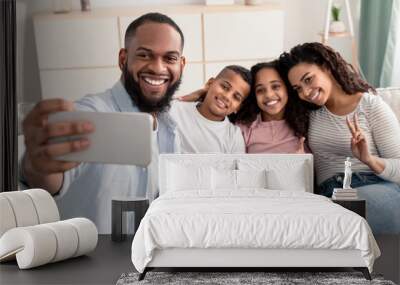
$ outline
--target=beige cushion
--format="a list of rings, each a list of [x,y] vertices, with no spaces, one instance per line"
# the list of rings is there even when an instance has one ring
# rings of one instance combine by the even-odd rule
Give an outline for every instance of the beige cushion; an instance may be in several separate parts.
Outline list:
[[[400,87],[393,87],[391,88],[379,88],[377,89],[378,95],[382,97],[385,102],[391,107],[400,123]]]

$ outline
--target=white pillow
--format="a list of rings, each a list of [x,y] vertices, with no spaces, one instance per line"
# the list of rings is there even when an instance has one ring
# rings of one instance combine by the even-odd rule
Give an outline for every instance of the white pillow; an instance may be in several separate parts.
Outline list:
[[[212,188],[215,190],[236,190],[236,170],[228,169],[220,169],[212,168]]]
[[[268,188],[274,190],[300,191],[305,192],[306,178],[303,164],[299,165],[295,167],[283,170],[281,169],[268,169],[267,174]]]
[[[259,159],[242,159],[238,161],[238,168],[241,170],[249,170],[253,171],[258,170],[265,170],[267,184],[267,188],[273,190],[303,191],[305,191],[308,186],[308,183],[306,175],[306,168],[305,161],[283,160],[277,160],[275,161]]]
[[[263,170],[238,170],[236,171],[237,177],[237,187],[238,189],[245,188],[267,188],[267,178],[265,169],[261,169]]]
[[[244,188],[267,188],[267,179],[265,170],[241,170],[221,169],[217,169],[213,168],[212,173],[213,189],[217,191],[224,190],[228,190],[232,191]]]
[[[174,163],[170,162],[168,165],[167,191],[181,191],[198,189],[211,189],[211,167],[207,166],[199,166],[179,164]]]

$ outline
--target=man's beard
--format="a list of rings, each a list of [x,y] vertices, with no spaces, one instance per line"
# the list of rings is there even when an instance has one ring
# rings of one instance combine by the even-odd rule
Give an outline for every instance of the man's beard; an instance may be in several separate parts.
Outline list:
[[[124,81],[123,83],[126,90],[133,102],[138,108],[140,111],[150,113],[154,112],[156,113],[166,111],[169,109],[171,100],[173,95],[179,87],[181,83],[181,77],[173,84],[168,87],[163,97],[159,100],[149,100],[143,93],[138,82],[134,79],[133,74],[129,72],[126,63],[123,69],[123,77]]]

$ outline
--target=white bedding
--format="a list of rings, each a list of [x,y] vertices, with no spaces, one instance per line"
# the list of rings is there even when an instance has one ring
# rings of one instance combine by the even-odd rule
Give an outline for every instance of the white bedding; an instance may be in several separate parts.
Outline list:
[[[372,273],[373,262],[381,254],[367,222],[362,217],[332,202],[328,198],[310,193],[259,189],[248,189],[239,191],[221,191],[208,195],[204,192],[192,191],[166,193],[154,201],[141,222],[132,244],[132,261],[136,269],[141,273],[152,258],[155,249],[175,248],[269,248],[280,249],[284,248],[293,249],[359,249],[366,265]]]

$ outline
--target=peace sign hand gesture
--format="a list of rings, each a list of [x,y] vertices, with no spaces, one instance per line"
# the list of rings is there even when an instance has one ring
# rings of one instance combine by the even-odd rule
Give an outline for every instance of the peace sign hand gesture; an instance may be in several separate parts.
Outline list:
[[[368,164],[368,163],[371,159],[371,155],[369,151],[368,144],[362,131],[362,130],[359,125],[358,119],[358,115],[354,113],[353,122],[350,120],[349,116],[346,117],[346,121],[352,135],[351,144],[351,149],[354,157],[358,159],[362,162]]]

